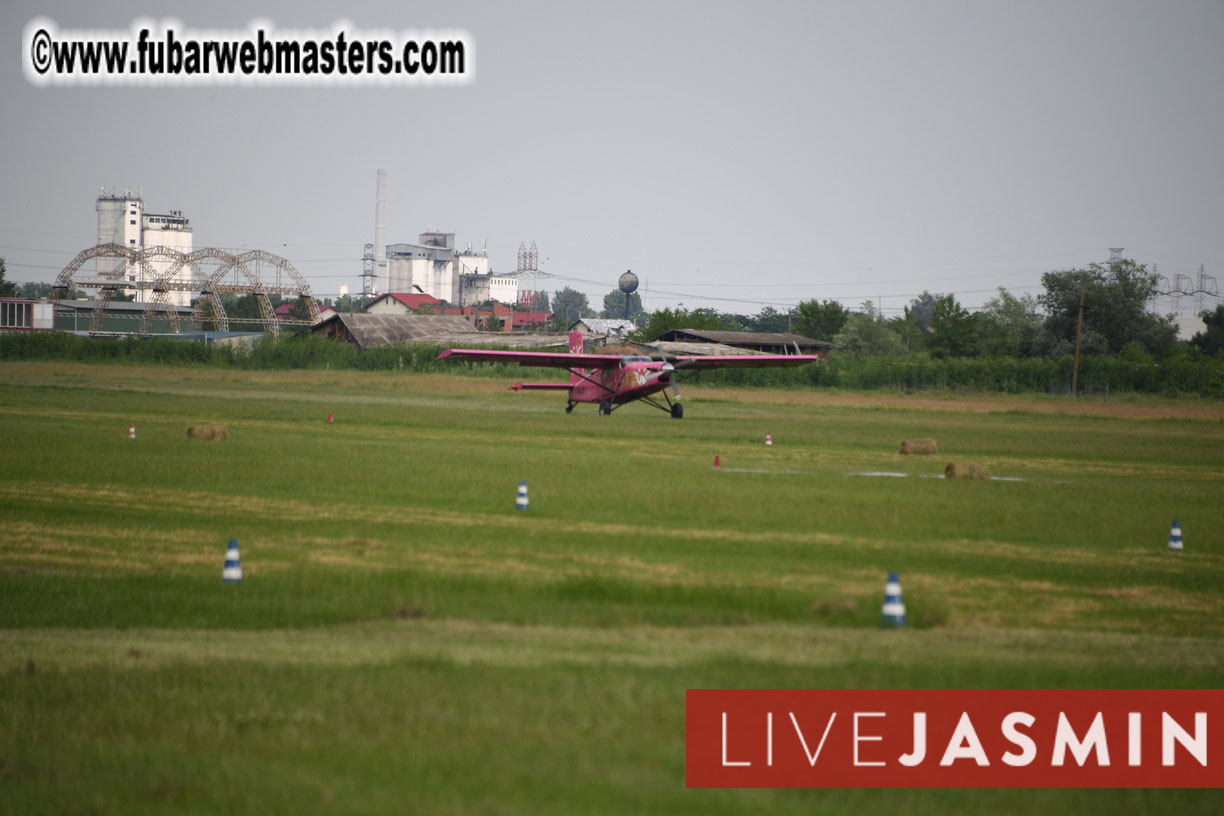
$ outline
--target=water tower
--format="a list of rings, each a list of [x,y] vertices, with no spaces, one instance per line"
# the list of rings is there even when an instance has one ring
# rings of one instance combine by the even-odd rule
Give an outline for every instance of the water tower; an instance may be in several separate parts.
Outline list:
[[[620,276],[618,282],[619,289],[625,294],[625,319],[630,320],[630,307],[631,295],[638,287],[638,277],[628,269],[627,271]]]

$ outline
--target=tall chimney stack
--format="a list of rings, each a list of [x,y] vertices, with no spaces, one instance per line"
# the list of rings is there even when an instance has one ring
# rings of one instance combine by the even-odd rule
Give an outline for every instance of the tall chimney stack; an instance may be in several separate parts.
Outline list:
[[[390,281],[387,275],[388,271],[386,255],[385,226],[386,194],[386,171],[378,168],[377,175],[377,192],[375,238],[376,280],[381,283],[385,281],[387,285],[387,292],[391,291]]]

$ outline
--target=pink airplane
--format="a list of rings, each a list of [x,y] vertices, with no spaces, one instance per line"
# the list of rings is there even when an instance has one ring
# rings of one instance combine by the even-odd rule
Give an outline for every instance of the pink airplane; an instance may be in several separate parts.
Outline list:
[[[571,372],[570,383],[516,383],[509,390],[563,390],[569,393],[565,412],[570,413],[578,402],[598,403],[600,415],[610,414],[616,407],[640,400],[669,413],[675,419],[683,418],[683,409],[673,376],[676,371],[711,369],[725,367],[799,366],[822,359],[814,355],[664,356],[632,356],[584,354],[583,333],[574,332],[569,335],[570,353],[553,353],[452,349],[444,350],[437,358],[459,361],[517,363],[522,366],[566,368]],[[666,407],[653,397],[660,392],[666,401]],[[669,397],[666,390],[670,385],[673,397]]]

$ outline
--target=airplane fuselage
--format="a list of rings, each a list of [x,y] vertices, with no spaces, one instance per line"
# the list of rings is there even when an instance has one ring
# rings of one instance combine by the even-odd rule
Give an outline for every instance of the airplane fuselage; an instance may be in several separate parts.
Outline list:
[[[575,369],[579,376],[570,389],[570,401],[576,402],[600,403],[608,400],[613,404],[624,404],[662,391],[671,385],[672,375],[671,366],[661,362],[644,359],[624,358],[618,367],[592,370]]]

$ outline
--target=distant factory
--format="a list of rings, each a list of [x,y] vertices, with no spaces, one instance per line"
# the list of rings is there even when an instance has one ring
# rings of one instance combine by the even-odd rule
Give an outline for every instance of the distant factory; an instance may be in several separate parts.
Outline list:
[[[470,243],[463,249],[456,249],[455,233],[429,230],[420,234],[416,243],[386,243],[386,171],[379,169],[377,173],[374,242],[364,247],[362,279],[362,301],[369,304],[378,294],[426,295],[455,307],[467,308],[494,301],[511,306],[520,304],[520,280],[526,278],[528,284],[533,283],[536,270],[534,243],[531,250],[533,262],[529,268],[523,262],[525,248],[520,247],[520,264],[514,273],[499,275],[492,273],[486,245],[475,251]],[[523,305],[534,310],[534,301]]]
[[[190,254],[193,248],[192,228],[188,219],[177,209],[164,214],[146,213],[140,191],[133,193],[130,189],[110,191],[104,189],[97,199],[97,241],[98,245],[115,244],[138,251],[151,250],[162,247],[177,253]],[[150,300],[153,294],[152,282],[168,270],[172,261],[168,252],[166,260],[158,260],[154,251],[148,263],[130,266],[128,270],[128,282],[135,285],[134,293],[136,302],[144,303]],[[193,292],[185,291],[171,291],[169,295],[170,302],[178,306],[190,306]],[[175,276],[175,280],[190,281],[190,269],[184,265]]]
[[[421,233],[417,243],[390,244],[385,247],[389,293],[421,293],[457,306],[472,306],[492,300],[508,304],[517,303],[520,280],[514,275],[496,275],[491,272],[487,250],[474,251],[470,243],[464,250],[456,250],[454,233],[432,232]]]

